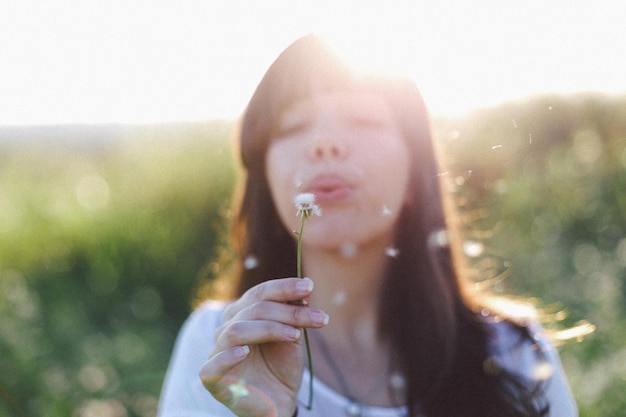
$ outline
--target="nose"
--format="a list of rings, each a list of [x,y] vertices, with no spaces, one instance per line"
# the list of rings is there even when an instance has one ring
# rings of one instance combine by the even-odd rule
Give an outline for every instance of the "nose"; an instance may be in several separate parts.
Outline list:
[[[342,159],[345,155],[345,147],[342,143],[327,141],[319,141],[312,146],[311,151],[311,157],[316,160],[331,159]]]
[[[337,136],[341,134],[334,129],[319,129],[314,135],[313,139],[310,146],[310,157],[315,160],[338,159],[343,159],[346,155],[346,145],[340,137]]]
[[[315,114],[311,125],[310,136],[310,157],[315,160],[343,159],[347,153],[347,149],[345,137],[348,133],[345,130],[342,118],[337,115],[334,108],[324,101],[320,102],[313,100],[315,107]]]

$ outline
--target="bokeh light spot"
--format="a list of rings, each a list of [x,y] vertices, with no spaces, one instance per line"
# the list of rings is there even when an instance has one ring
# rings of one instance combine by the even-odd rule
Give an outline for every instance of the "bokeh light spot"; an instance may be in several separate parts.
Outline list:
[[[99,175],[88,175],[80,179],[75,189],[75,196],[78,203],[84,208],[91,211],[95,211],[106,207],[109,202],[110,196],[110,190],[108,182],[104,178]]]
[[[485,245],[480,242],[475,241],[471,240],[468,240],[463,243],[463,250],[466,255],[470,257],[477,257],[481,255],[484,251],[484,246]]]
[[[82,386],[89,392],[94,393],[102,390],[106,387],[108,383],[108,379],[104,371],[100,368],[92,364],[89,364],[84,366],[79,370],[78,374],[78,378]]]
[[[249,270],[254,269],[258,267],[258,260],[255,256],[251,255],[250,255],[245,258],[244,263],[244,268]]]

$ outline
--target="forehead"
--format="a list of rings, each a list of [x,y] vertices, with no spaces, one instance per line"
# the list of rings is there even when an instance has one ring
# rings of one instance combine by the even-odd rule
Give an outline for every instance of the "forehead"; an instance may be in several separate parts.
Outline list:
[[[301,97],[286,107],[283,111],[281,116],[292,113],[311,112],[317,109],[332,109],[336,111],[366,111],[370,112],[374,115],[380,116],[391,115],[391,109],[389,104],[384,96],[374,89],[358,85],[352,85],[347,87],[328,89],[312,89],[307,96]]]

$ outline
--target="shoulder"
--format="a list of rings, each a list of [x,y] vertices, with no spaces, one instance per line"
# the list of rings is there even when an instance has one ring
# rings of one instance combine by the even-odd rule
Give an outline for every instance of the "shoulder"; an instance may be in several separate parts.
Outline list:
[[[534,363],[540,362],[548,353],[557,354],[550,339],[540,323],[540,316],[535,307],[529,304],[513,300],[497,298],[491,298],[488,307],[484,309],[480,316],[487,329],[488,348],[491,355],[507,368],[513,365],[518,370],[528,371]]]
[[[208,354],[207,348],[212,349],[214,334],[218,327],[222,325],[223,321],[224,310],[226,303],[221,302],[207,301],[198,306],[189,316],[185,321],[182,326],[177,337],[174,352],[181,349],[188,350],[196,347],[200,348]]]
[[[223,301],[205,301],[196,308],[190,315],[184,324],[181,330],[183,333],[197,330],[201,330],[204,335],[207,330],[216,330],[223,322],[224,310],[228,303]]]
[[[183,325],[177,338],[162,388],[158,414],[159,417],[166,417],[183,415],[190,416],[233,416],[230,412],[222,405],[212,398],[202,385],[198,373],[201,367],[207,359],[215,344],[214,337],[216,329],[222,325],[224,309],[227,303],[210,301],[201,304],[192,312]]]
[[[539,324],[533,321],[523,325],[508,320],[488,321],[489,336],[488,344],[491,357],[497,361],[498,365],[517,375],[534,379],[533,374],[537,372],[537,367],[542,363],[548,352],[554,349]]]
[[[578,415],[577,408],[568,384],[557,350],[539,322],[534,317],[526,317],[520,320],[488,320],[487,324],[489,329],[489,349],[496,366],[504,369],[508,372],[530,382],[539,384],[542,388],[543,394],[550,406],[549,417],[573,417]]]

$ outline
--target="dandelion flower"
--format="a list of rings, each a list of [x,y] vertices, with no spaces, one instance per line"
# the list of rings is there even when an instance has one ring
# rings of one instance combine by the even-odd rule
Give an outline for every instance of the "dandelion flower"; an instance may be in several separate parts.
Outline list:
[[[302,193],[295,196],[294,203],[297,209],[296,215],[302,217],[304,221],[309,218],[314,214],[320,216],[321,214],[321,208],[315,204],[315,195],[311,193]]]

